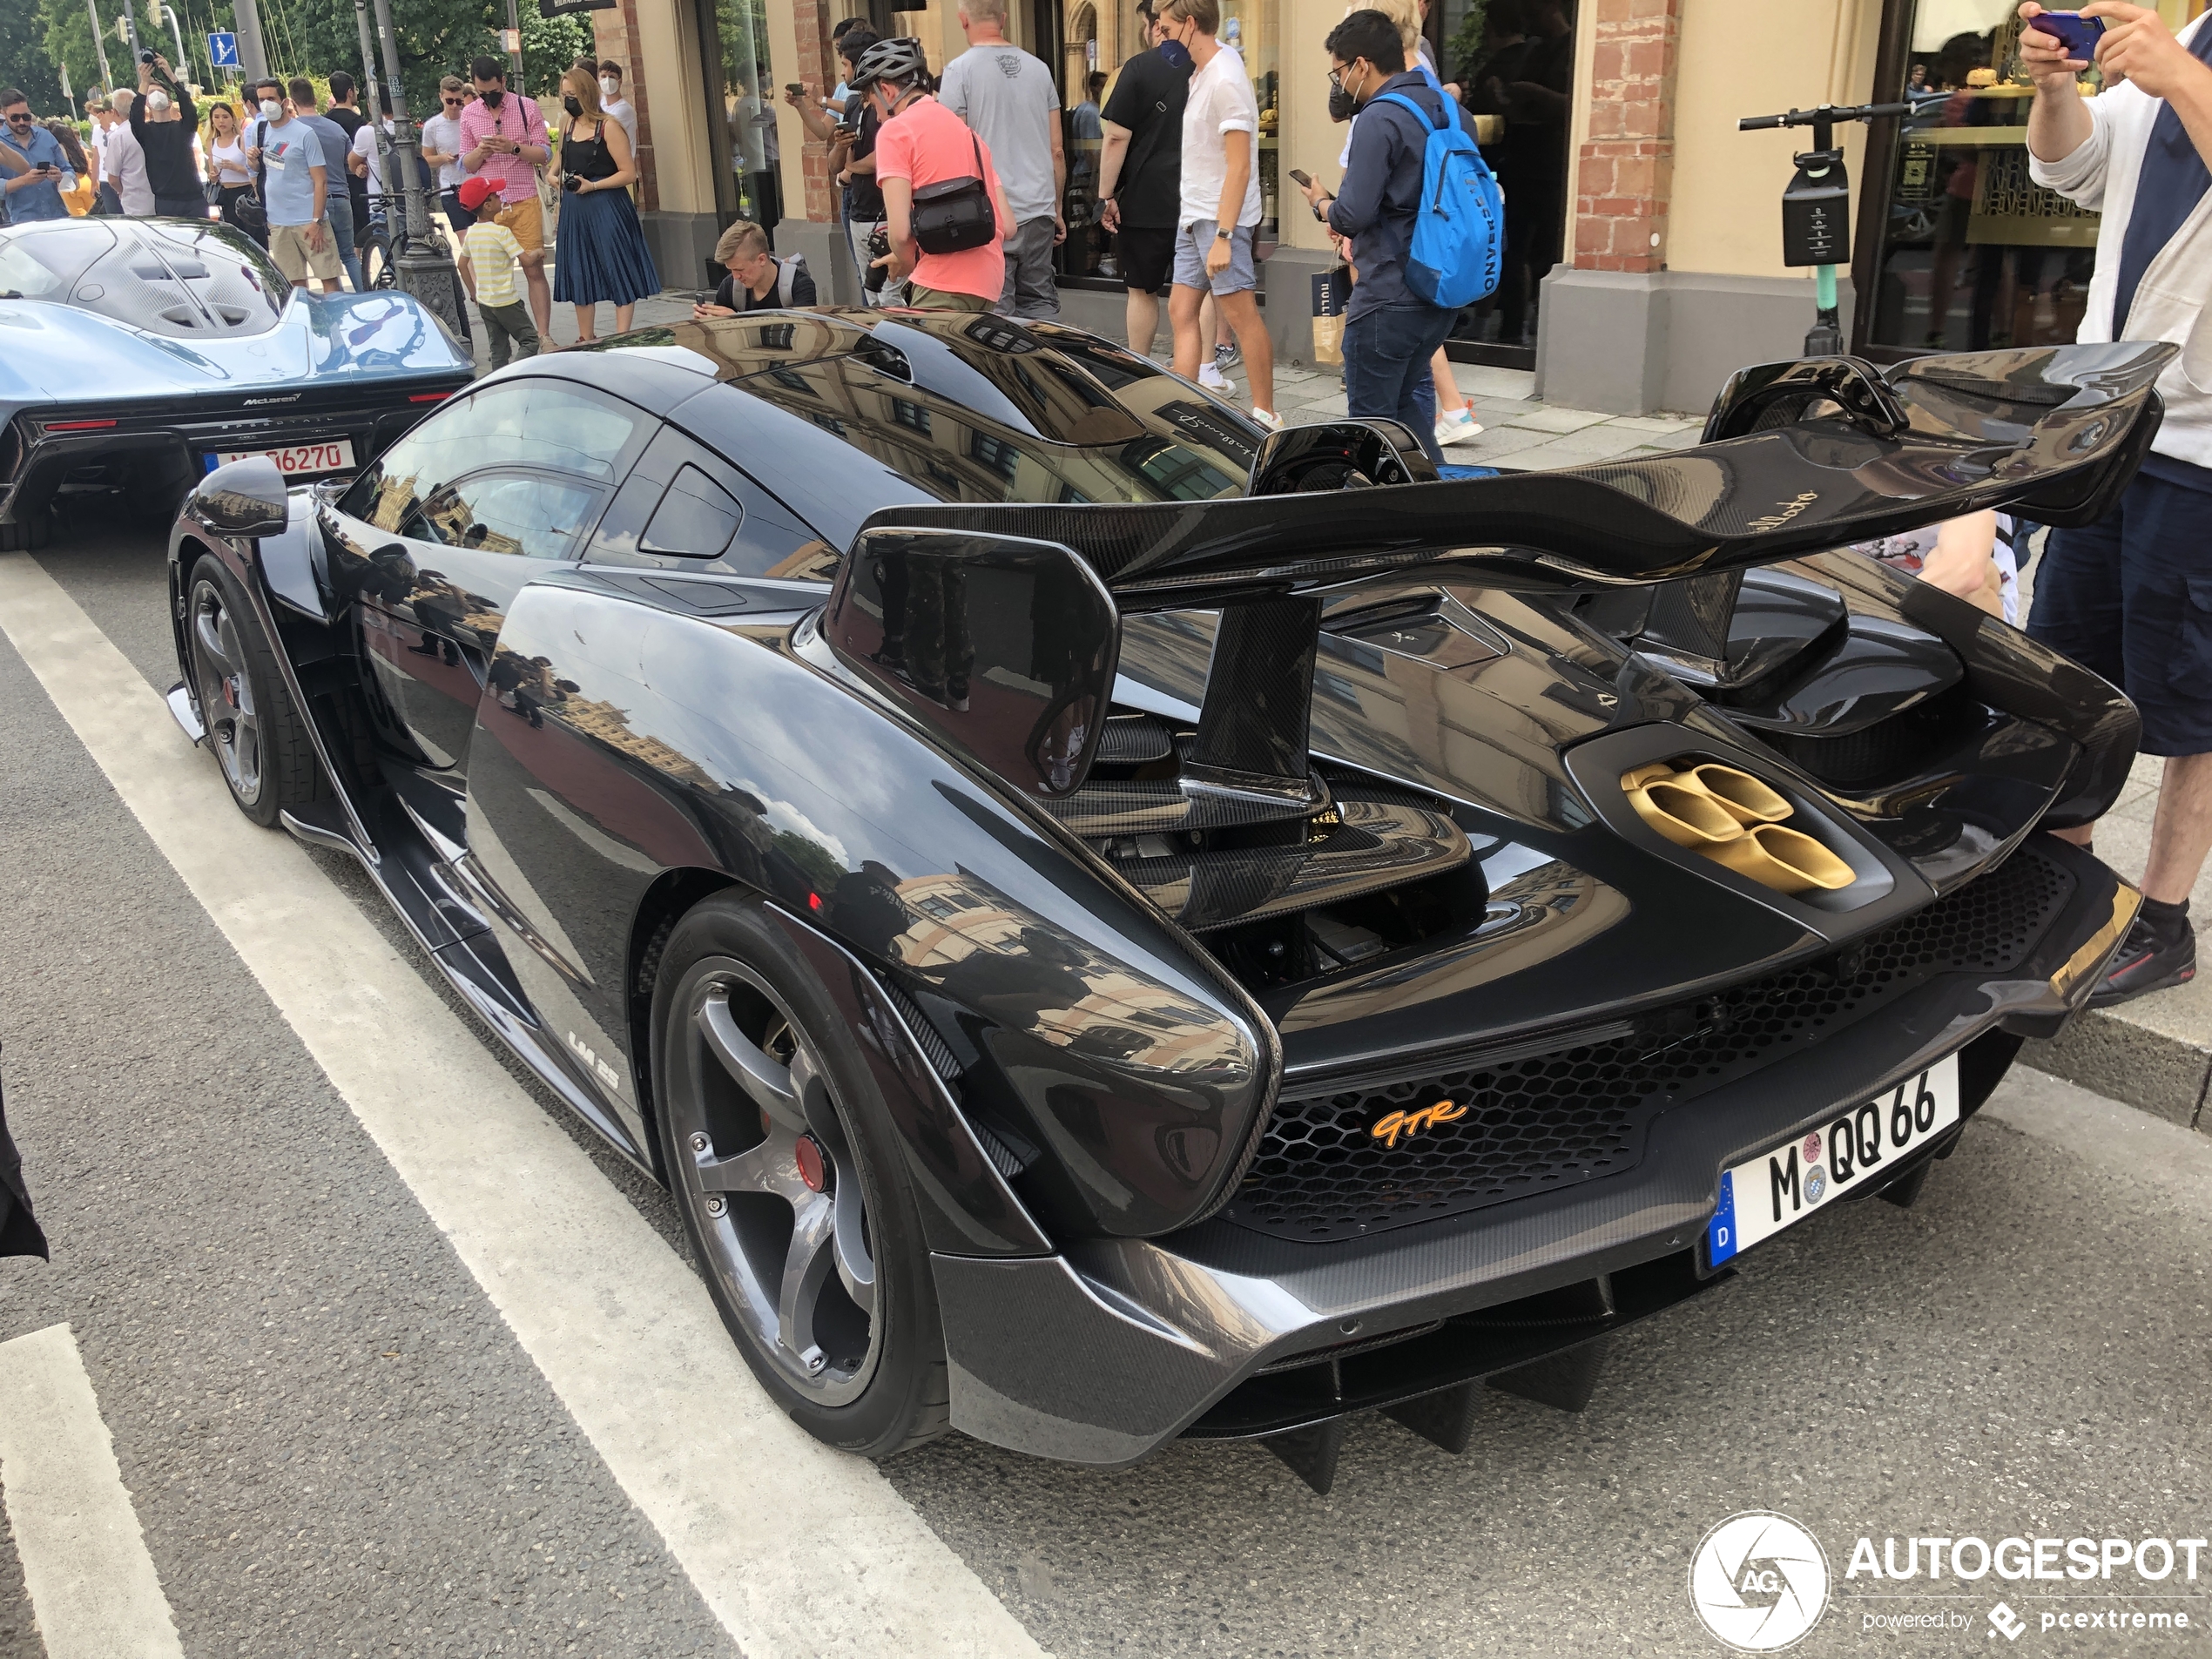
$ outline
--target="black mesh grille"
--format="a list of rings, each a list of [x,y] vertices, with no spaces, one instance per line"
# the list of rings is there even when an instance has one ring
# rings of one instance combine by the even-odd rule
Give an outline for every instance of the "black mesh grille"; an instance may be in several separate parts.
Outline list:
[[[2000,973],[2020,961],[2073,891],[2074,879],[2037,852],[2024,849],[1997,870],[1818,965],[1783,973],[1643,1016],[1635,1034],[1560,1051],[1417,1079],[1278,1101],[1253,1164],[1223,1217],[1257,1231],[1302,1242],[1339,1239],[1465,1211],[1628,1170],[1641,1157],[1645,1128],[1658,1112],[1772,1062],[1785,1047],[1814,1043],[1937,974],[1954,971]],[[1394,1112],[1414,1113],[1441,1101],[1464,1114],[1386,1142],[1372,1132]]]

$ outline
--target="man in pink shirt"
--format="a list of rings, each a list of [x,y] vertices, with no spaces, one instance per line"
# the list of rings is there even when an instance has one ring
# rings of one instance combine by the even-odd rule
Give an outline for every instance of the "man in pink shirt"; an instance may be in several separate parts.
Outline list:
[[[988,150],[963,121],[925,91],[927,62],[919,40],[902,38],[880,42],[867,50],[854,66],[847,86],[868,98],[882,123],[876,138],[877,176],[883,193],[891,253],[876,262],[887,266],[890,284],[909,280],[909,307],[983,313],[998,303],[1004,287],[1003,243],[1013,222]],[[978,177],[978,169],[994,208],[995,233],[989,243],[954,253],[921,252],[912,231],[914,192],[932,185]]]
[[[499,58],[479,55],[470,65],[477,97],[459,115],[462,172],[491,179],[504,206],[494,221],[510,230],[522,247],[529,310],[541,338],[550,340],[551,291],[544,272],[543,230],[536,172],[550,155],[545,124],[535,101],[506,90],[504,65]]]

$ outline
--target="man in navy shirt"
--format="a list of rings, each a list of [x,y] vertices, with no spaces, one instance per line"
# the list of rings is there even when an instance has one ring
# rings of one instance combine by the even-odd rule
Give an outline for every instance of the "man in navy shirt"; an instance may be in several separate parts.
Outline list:
[[[1343,354],[1349,417],[1399,420],[1415,434],[1432,460],[1442,465],[1427,366],[1452,328],[1457,312],[1424,301],[1406,284],[1405,274],[1423,186],[1426,148],[1431,128],[1400,105],[1376,101],[1386,93],[1405,95],[1434,122],[1460,119],[1458,105],[1438,92],[1417,65],[1409,69],[1397,23],[1380,10],[1363,10],[1348,14],[1324,42],[1332,61],[1332,84],[1358,111],[1340,193],[1332,200],[1315,185],[1304,187],[1310,201],[1326,202],[1328,227],[1351,242],[1350,260],[1358,274],[1346,310]]]
[[[70,217],[60,194],[60,185],[72,172],[57,138],[35,122],[24,94],[9,88],[0,95],[0,184],[1,195],[0,222],[19,224]]]
[[[2188,898],[2212,846],[2212,379],[2203,369],[2206,301],[2212,297],[2212,219],[2198,212],[2212,178],[2212,25],[2201,17],[2177,40],[2155,10],[2115,0],[2092,0],[2080,12],[2107,25],[2095,51],[2106,89],[2092,101],[2080,98],[2075,78],[2088,66],[2033,23],[2046,8],[2027,0],[2019,54],[2038,86],[2027,131],[2033,180],[2103,215],[2080,342],[2168,340],[2186,347],[2159,382],[2167,409],[2150,456],[2116,509],[2095,525],[2054,531],[2037,577],[2028,632],[2123,688],[2141,712],[2143,752],[2167,757],[2143,880],[2144,906],[2092,1004],[2107,1005],[2192,979],[2196,958]],[[2060,833],[2087,846],[2087,826]]]

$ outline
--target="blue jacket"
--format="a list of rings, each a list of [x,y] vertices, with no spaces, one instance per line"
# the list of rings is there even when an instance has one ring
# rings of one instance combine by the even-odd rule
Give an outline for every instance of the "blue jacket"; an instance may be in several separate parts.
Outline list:
[[[1422,187],[1427,128],[1400,106],[1378,101],[1386,91],[1406,95],[1436,120],[1447,112],[1462,125],[1458,105],[1438,91],[1418,66],[1393,77],[1361,106],[1351,139],[1347,169],[1326,218],[1332,228],[1352,238],[1352,260],[1359,274],[1345,315],[1348,322],[1379,307],[1424,304],[1406,286],[1403,275]]]

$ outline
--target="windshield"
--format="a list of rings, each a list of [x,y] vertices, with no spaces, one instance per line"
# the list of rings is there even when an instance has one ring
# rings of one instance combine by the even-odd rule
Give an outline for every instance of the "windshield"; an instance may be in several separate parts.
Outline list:
[[[79,273],[96,258],[115,247],[115,233],[100,225],[73,225],[54,230],[0,237],[0,294],[31,300],[62,299]]]

